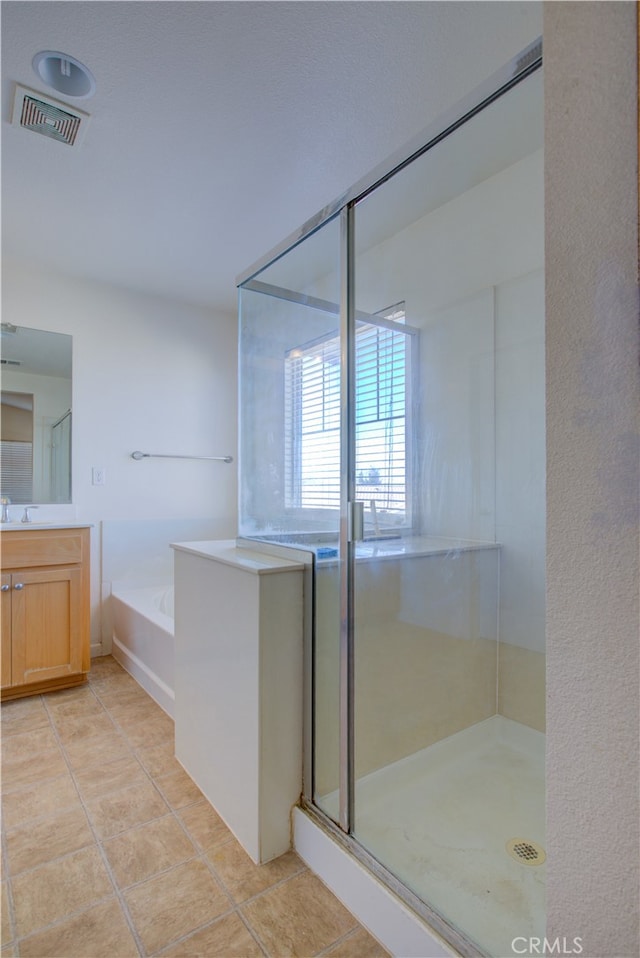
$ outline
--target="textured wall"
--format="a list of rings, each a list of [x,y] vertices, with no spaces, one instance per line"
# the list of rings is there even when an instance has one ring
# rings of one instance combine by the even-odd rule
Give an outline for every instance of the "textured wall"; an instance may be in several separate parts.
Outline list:
[[[592,958],[638,955],[638,714],[638,393],[637,222],[636,3],[558,3],[544,4],[545,85],[548,467],[547,665],[548,735],[548,936],[582,937],[583,954]]]

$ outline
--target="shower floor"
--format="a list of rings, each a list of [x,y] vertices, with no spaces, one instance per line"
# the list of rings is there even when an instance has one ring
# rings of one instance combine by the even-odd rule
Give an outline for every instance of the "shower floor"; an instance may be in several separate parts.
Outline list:
[[[418,895],[491,956],[514,955],[513,938],[545,937],[545,864],[531,865],[512,858],[505,846],[513,838],[544,847],[544,735],[501,716],[495,716],[359,780],[356,785],[355,836],[364,847]],[[332,814],[337,795],[323,798],[320,805]]]

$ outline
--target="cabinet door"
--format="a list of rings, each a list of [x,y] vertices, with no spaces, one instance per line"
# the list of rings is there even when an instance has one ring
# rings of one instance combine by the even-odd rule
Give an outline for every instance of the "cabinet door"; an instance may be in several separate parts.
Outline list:
[[[12,647],[11,634],[12,629],[11,616],[12,597],[11,590],[12,578],[10,574],[2,573],[1,578],[2,589],[1,596],[1,627],[2,631],[1,646],[1,687],[5,688],[11,686],[12,673],[11,652]]]
[[[17,686],[61,677],[82,671],[81,570],[77,567],[59,567],[35,571],[26,570],[13,574],[12,603],[12,685]]]

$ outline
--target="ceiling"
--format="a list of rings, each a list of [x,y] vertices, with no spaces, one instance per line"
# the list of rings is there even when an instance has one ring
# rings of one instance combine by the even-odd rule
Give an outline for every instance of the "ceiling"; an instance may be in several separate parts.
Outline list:
[[[136,2],[24,2],[3,0],[2,11],[2,254],[60,271],[222,311],[235,311],[235,278],[518,53],[542,32],[540,2],[433,2],[309,0],[290,2],[140,0]],[[40,80],[30,65],[35,54],[45,49],[62,51],[85,63],[98,81],[94,97],[71,104],[92,115],[83,143],[76,149],[10,124],[16,82],[64,101]]]

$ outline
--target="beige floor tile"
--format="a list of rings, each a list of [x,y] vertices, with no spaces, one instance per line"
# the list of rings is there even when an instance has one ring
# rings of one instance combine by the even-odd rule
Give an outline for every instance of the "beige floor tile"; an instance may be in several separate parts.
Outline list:
[[[341,942],[324,953],[327,958],[390,958],[390,953],[374,938],[363,928],[359,928],[355,933],[351,934]]]
[[[0,948],[0,955],[4,958],[18,958],[18,953],[16,945],[9,944]]]
[[[184,770],[180,768],[155,779],[156,785],[161,791],[170,806],[177,809],[203,800],[204,796],[198,787]]]
[[[115,686],[119,685],[123,687],[126,685],[132,687],[136,686],[139,690],[141,687],[131,675],[125,670],[118,665],[117,668],[109,669],[98,669],[93,667],[89,676],[89,682],[92,689],[97,692],[111,683]]]
[[[139,693],[136,698],[123,704],[113,705],[109,705],[109,713],[118,723],[124,726],[137,724],[141,721],[157,718],[166,715],[166,714],[155,701],[146,695],[140,696]]]
[[[1,898],[0,924],[1,936],[1,943],[4,945],[13,940],[13,934],[11,922],[7,881],[2,881]]]
[[[15,875],[28,868],[32,868],[61,856],[94,843],[94,837],[83,809],[79,804],[76,808],[51,815],[46,818],[8,831],[6,836],[9,873]]]
[[[110,838],[127,829],[163,816],[168,812],[168,805],[149,781],[116,791],[86,802],[86,807],[93,825],[102,839]]]
[[[194,860],[136,886],[124,894],[137,931],[147,952],[154,952],[159,950],[219,916],[230,908],[230,902],[202,861]]]
[[[63,746],[67,747],[83,743],[90,739],[96,739],[101,737],[108,739],[114,734],[115,730],[112,722],[105,710],[101,709],[99,713],[88,719],[87,715],[73,716],[62,715],[54,720],[58,734]]]
[[[158,873],[195,857],[197,852],[194,846],[172,814],[127,831],[110,840],[104,841],[104,849],[119,887],[124,888],[147,879]]]
[[[216,872],[236,902],[242,902],[262,892],[283,880],[305,870],[306,866],[294,852],[289,852],[266,864],[257,867],[237,840],[233,840],[212,851],[208,857]]]
[[[99,716],[105,716],[105,708],[90,690],[82,697],[61,700],[52,703],[47,699],[47,709],[54,723],[58,727],[64,721],[68,719],[84,719],[88,725]]]
[[[162,953],[162,958],[232,958],[262,958],[264,953],[238,915],[234,913],[218,919],[210,925]]]
[[[126,958],[137,955],[136,934],[147,955],[261,958],[267,948],[271,956],[310,955],[324,950],[336,958],[381,958],[387,953],[355,921],[292,851],[266,866],[256,867],[174,757],[174,724],[110,656],[93,661],[89,685],[2,705],[6,847],[11,880],[2,886],[3,955],[77,958]],[[123,892],[137,931],[133,935],[114,893],[113,885],[76,792],[65,759],[70,763],[90,819],[102,839],[112,875]],[[16,925],[13,929],[8,919],[7,884],[12,886]],[[54,729],[64,742],[59,747]],[[148,781],[155,776],[157,789]]]
[[[351,930],[357,927],[357,922],[316,876],[307,871],[286,881],[243,906],[241,910],[271,955],[305,958],[327,948]]]
[[[141,718],[145,720],[163,717],[169,718],[165,711],[148,695],[137,685],[137,697],[132,696],[127,700],[121,703],[113,703],[108,706],[109,712],[117,722],[123,725],[136,724]]]
[[[84,685],[79,685],[71,689],[61,689],[56,692],[44,692],[44,700],[49,710],[54,711],[60,708],[64,708],[73,702],[80,704],[90,702],[95,702],[96,698],[90,685],[87,681]]]
[[[88,768],[97,765],[102,765],[131,754],[131,750],[129,744],[114,727],[112,733],[108,736],[103,735],[90,738],[65,746],[65,753],[74,771]]]
[[[3,737],[32,731],[49,726],[49,717],[40,696],[32,696],[26,698],[2,704],[0,714],[0,729]]]
[[[113,893],[113,888],[97,847],[91,846],[17,876],[12,881],[17,937],[21,938],[40,930],[45,926],[97,901]]]
[[[108,710],[125,706],[134,706],[142,701],[142,695],[147,694],[142,692],[141,688],[134,681],[133,685],[128,682],[124,682],[119,679],[101,683],[97,686],[93,686],[97,693],[99,702]]]
[[[91,680],[91,686],[95,691],[102,690],[110,686],[113,688],[135,688],[141,697],[145,696],[149,697],[146,692],[131,674],[124,669],[120,667],[112,672],[106,671],[100,674],[96,674]]]
[[[33,758],[37,755],[58,751],[58,744],[52,729],[48,723],[46,727],[41,727],[3,738],[2,745],[2,757],[3,765],[17,760],[27,753]]]
[[[125,728],[120,725],[126,738],[132,747],[137,749],[159,744],[174,738],[174,723],[162,710],[159,715],[144,720],[140,722],[130,724]]]
[[[89,675],[89,679],[91,682],[100,680],[113,675],[126,675],[124,670],[114,657],[110,655],[98,656],[91,659],[91,665]]]
[[[21,941],[20,946],[20,958],[51,958],[51,956],[63,956],[67,958],[131,958],[140,954],[118,901],[114,900],[96,906],[57,925]]]
[[[76,782],[85,801],[89,801],[117,790],[146,782],[148,778],[143,768],[130,751],[121,757],[103,764],[77,769],[74,773]]]
[[[21,789],[35,783],[43,783],[47,780],[67,773],[68,769],[61,750],[57,747],[40,753],[33,753],[27,748],[20,754],[9,759],[3,757],[2,764],[2,784],[3,794],[15,789]],[[22,738],[21,734],[11,737],[16,739]]]
[[[154,746],[143,748],[137,750],[137,756],[142,763],[151,775],[155,777],[159,777],[174,771],[182,770],[182,767],[175,757],[175,751],[173,737],[170,741],[166,741]]]
[[[18,827],[33,819],[52,815],[59,811],[75,808],[81,810],[81,803],[71,775],[65,767],[63,775],[14,791],[3,794],[2,802],[4,825],[8,829]]]
[[[221,845],[231,840],[233,835],[224,822],[209,803],[205,801],[180,809],[177,813],[187,828],[191,836],[208,855]]]

